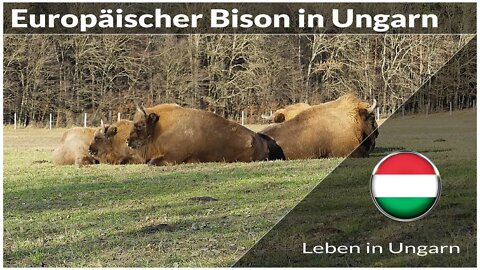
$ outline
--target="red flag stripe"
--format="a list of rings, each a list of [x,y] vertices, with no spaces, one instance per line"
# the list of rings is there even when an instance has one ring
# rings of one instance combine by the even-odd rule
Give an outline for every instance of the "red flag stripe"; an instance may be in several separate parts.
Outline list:
[[[436,174],[435,170],[431,164],[427,160],[420,156],[413,153],[399,153],[391,156],[386,159],[379,165],[375,174],[431,174]]]

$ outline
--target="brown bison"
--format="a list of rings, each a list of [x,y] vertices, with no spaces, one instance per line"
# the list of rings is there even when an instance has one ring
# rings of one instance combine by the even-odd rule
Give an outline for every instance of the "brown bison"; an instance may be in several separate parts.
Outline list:
[[[102,120],[101,128],[97,129],[91,142],[89,148],[89,154],[91,155],[101,163],[116,164],[137,164],[145,162],[136,151],[128,147],[125,142],[133,128],[133,122],[128,120],[122,120],[111,125],[104,125]]]
[[[134,126],[127,141],[128,146],[136,149],[147,162],[152,165],[161,165],[200,162],[233,162],[237,161],[244,162],[264,160],[271,158],[281,157],[281,153],[277,153],[274,142],[265,136],[256,133],[238,124],[206,111],[181,107],[175,104],[164,104],[149,108],[139,108],[134,117]]]
[[[75,127],[68,130],[64,133],[59,146],[54,150],[53,155],[53,163],[59,165],[85,165],[98,163],[98,161],[94,158],[89,155],[88,152],[89,145],[94,136],[96,128],[87,128]]]
[[[375,119],[374,110],[376,106],[376,101],[371,105],[360,100],[351,94],[347,94],[334,101],[313,106],[297,115],[295,118],[280,124],[268,127],[259,132],[271,137],[282,149],[286,159],[302,159],[315,158],[338,157],[348,156],[353,150],[352,156],[359,157],[367,157],[375,146],[375,140],[378,135],[377,126]]]
[[[293,118],[300,113],[305,110],[311,107],[309,104],[303,103],[298,103],[296,104],[290,105],[285,107],[285,108],[277,110],[272,114],[270,116],[264,115],[262,113],[262,118],[268,121],[272,121],[275,123],[279,123],[287,121]]]

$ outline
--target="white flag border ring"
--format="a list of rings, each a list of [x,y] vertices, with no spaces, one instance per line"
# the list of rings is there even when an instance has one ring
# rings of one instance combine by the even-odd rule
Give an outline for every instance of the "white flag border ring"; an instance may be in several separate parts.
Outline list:
[[[374,203],[376,208],[384,215],[389,218],[396,221],[405,222],[409,222],[418,220],[423,218],[430,214],[435,208],[439,202],[441,196],[442,188],[442,182],[440,174],[438,170],[431,160],[424,155],[418,152],[414,151],[397,151],[389,154],[380,160],[375,167],[371,175],[370,182],[370,196]],[[402,219],[391,215],[384,210],[378,203],[375,198],[373,194],[373,178],[377,172],[378,168],[384,161],[392,156],[403,153],[409,153],[417,155],[428,161],[433,168],[438,179],[438,192],[435,201],[431,207],[424,213],[420,216],[408,219]]]

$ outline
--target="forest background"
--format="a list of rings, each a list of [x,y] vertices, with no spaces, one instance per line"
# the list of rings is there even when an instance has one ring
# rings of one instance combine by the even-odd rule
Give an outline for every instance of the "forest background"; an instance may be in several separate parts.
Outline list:
[[[17,125],[45,127],[52,113],[54,127],[82,126],[84,114],[89,114],[89,125],[98,125],[101,119],[114,123],[119,112],[123,118],[132,118],[137,103],[147,106],[163,103],[177,103],[182,106],[202,109],[214,112],[228,119],[239,120],[243,110],[248,124],[261,122],[261,114],[298,102],[316,104],[334,99],[345,93],[353,93],[365,100],[378,100],[380,117],[389,116],[464,45],[471,39],[471,35],[317,35],[62,35],[4,36],[4,124],[13,124],[16,115]],[[426,112],[463,109],[476,106],[476,74],[458,72],[464,79],[455,81],[445,77],[443,87],[427,96],[419,96],[412,107],[406,108],[407,112]],[[458,63],[458,69],[462,71],[471,63]]]

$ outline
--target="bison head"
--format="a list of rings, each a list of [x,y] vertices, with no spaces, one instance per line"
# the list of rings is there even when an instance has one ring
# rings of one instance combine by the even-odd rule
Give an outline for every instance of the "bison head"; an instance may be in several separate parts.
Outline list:
[[[268,116],[269,115],[262,114],[261,117],[266,120],[270,122],[272,121],[275,123],[281,123],[285,121],[285,115],[284,113],[285,109],[279,109],[274,113]]]
[[[100,158],[104,155],[109,153],[113,151],[113,139],[117,132],[117,127],[113,127],[109,125],[104,125],[103,121],[101,121],[101,127],[95,132],[94,137],[89,147],[89,154],[96,158]]]
[[[143,107],[137,107],[137,112],[134,117],[133,127],[130,133],[129,137],[126,142],[129,147],[136,149],[146,144],[152,139],[156,124],[159,120],[159,116],[155,113],[147,113]]]
[[[375,99],[373,103],[369,108],[360,109],[359,112],[361,119],[361,125],[362,135],[363,141],[361,147],[363,147],[366,152],[369,153],[375,148],[375,141],[379,134],[378,130],[378,126],[375,117],[375,109],[378,105]]]
[[[300,113],[307,109],[311,107],[309,104],[305,103],[295,103],[297,104],[289,105],[282,109],[279,109],[272,114],[268,116],[269,115],[262,115],[262,118],[268,121],[272,121],[275,123],[281,123],[289,120],[293,118]]]

